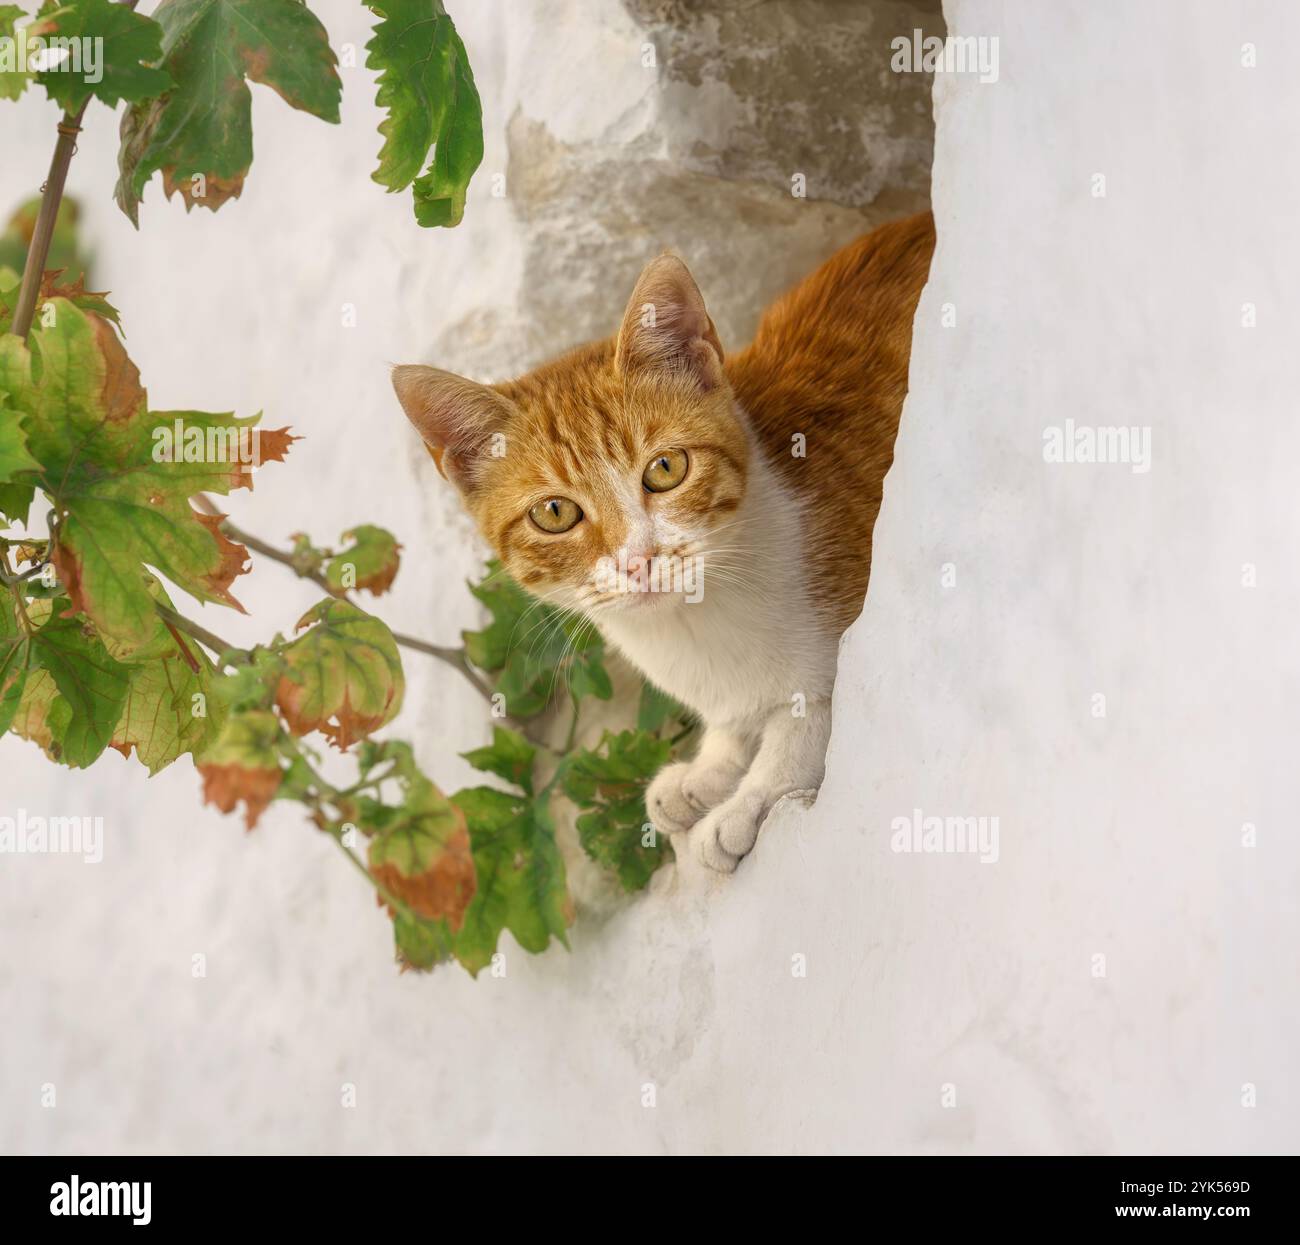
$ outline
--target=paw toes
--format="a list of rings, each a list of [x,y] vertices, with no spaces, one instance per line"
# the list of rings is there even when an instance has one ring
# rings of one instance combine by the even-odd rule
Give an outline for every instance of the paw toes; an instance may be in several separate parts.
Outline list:
[[[661,772],[650,785],[646,797],[646,811],[651,822],[660,832],[672,835],[687,832],[699,819],[701,812],[692,806],[683,796],[681,780],[686,767],[675,765]]]
[[[729,873],[734,872],[738,864],[739,858],[726,851],[719,843],[716,832],[710,827],[701,822],[693,833],[697,857],[704,866],[716,872]]]
[[[737,858],[744,856],[754,847],[758,834],[762,808],[747,802],[733,807],[725,807],[717,822],[717,839],[722,850]]]
[[[681,784],[681,791],[685,800],[701,814],[717,806],[731,795],[739,781],[740,773],[727,770],[708,769],[687,774]]]

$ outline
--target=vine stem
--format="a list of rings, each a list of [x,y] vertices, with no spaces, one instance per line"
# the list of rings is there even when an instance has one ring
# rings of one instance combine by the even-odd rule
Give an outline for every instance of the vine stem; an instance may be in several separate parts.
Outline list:
[[[34,630],[26,609],[26,604],[20,588],[20,577],[12,575],[7,547],[0,556],[0,577],[3,577],[4,586],[8,588],[14,600],[16,614],[27,635],[31,636]]]
[[[339,801],[349,793],[341,792],[326,780],[307,759],[296,742],[290,740],[289,745],[296,759],[312,778],[317,788],[316,794],[305,795],[302,801],[310,807],[319,819],[315,824],[333,840],[338,848],[383,900],[395,911],[399,911],[411,919],[417,919],[407,904],[384,886],[365,863],[344,841],[341,827],[333,824],[322,805],[327,802],[339,808]]]
[[[247,652],[234,645],[229,644],[201,625],[160,603],[156,603],[155,608],[160,617],[170,626],[190,636],[204,645],[219,659],[225,653],[237,653],[247,658]]]
[[[440,645],[401,633],[392,631],[393,639],[398,645],[430,656],[454,667],[485,700],[491,701],[493,693],[491,688],[470,666],[462,650]],[[338,595],[320,570],[306,570],[287,552],[238,527],[224,517],[221,526],[226,535],[255,552],[287,567],[300,577],[309,579],[331,595]],[[217,517],[223,514],[205,494],[198,494],[193,499],[196,505],[210,516]]]
[[[76,135],[80,132],[82,119],[89,101],[74,115],[65,113],[58,127],[58,135],[47,178],[42,191],[42,202],[27,255],[12,327],[13,333],[26,340],[29,334],[63,195],[68,171],[76,146]]]
[[[11,330],[25,341],[29,334],[64,192],[69,167],[76,150],[76,138],[81,129],[81,122],[89,103],[89,98],[75,114],[65,113],[57,127],[58,135],[47,178],[42,190],[42,202],[27,255]],[[126,8],[133,10],[139,0],[120,0]]]

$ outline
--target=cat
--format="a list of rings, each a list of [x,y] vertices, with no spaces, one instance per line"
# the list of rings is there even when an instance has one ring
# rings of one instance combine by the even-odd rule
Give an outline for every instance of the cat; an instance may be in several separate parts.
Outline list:
[[[699,714],[704,727],[695,758],[666,766],[647,787],[646,808],[653,825],[711,869],[729,873],[752,848],[766,814],[785,794],[816,792],[823,775],[840,636],[861,610],[869,576],[872,536],[907,386],[912,321],[934,248],[933,221],[928,213],[879,227],[844,248],[765,311],[751,345],[727,357],[696,283],[682,259],[663,254],[644,267],[615,337],[579,347],[516,380],[487,385],[426,366],[397,366],[392,378],[400,403],[507,571],[527,590],[552,604],[580,612],[654,684]]]

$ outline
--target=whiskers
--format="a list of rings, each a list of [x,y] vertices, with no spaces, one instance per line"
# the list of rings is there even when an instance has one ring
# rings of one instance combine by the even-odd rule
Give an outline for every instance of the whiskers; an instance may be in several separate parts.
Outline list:
[[[550,667],[551,677],[545,693],[548,702],[553,699],[563,676],[565,694],[572,694],[573,668],[580,653],[586,650],[591,636],[598,630],[595,621],[581,611],[587,607],[584,591],[562,585],[545,592],[529,592],[533,599],[516,621],[507,642],[508,652],[522,651],[526,670],[541,675]],[[557,597],[577,597],[578,608],[559,603]],[[562,634],[563,642],[558,655],[552,653]],[[537,676],[530,673],[530,681]]]

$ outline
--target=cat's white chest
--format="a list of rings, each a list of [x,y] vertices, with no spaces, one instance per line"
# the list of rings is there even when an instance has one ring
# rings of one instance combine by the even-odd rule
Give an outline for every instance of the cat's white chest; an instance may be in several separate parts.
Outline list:
[[[697,712],[711,726],[737,726],[761,720],[782,704],[795,703],[795,697],[814,698],[827,695],[834,675],[835,642],[826,636],[804,600],[763,600],[751,595],[708,599],[697,605],[679,604],[647,617],[601,620],[605,637],[654,684]]]

